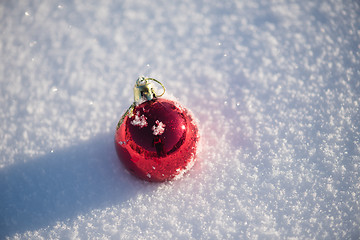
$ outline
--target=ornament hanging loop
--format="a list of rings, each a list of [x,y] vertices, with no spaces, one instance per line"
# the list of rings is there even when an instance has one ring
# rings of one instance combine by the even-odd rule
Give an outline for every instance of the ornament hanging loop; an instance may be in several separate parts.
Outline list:
[[[139,77],[136,82],[135,86],[134,87],[134,102],[137,103],[144,99],[148,101],[149,101],[155,98],[160,97],[165,93],[165,88],[163,84],[159,81],[155,79],[151,78]],[[163,92],[160,95],[156,94],[156,93],[152,84],[150,81],[153,81],[159,84],[163,88]]]
[[[159,81],[153,78],[147,78],[145,79],[153,81],[159,84],[163,89],[163,91],[160,95],[156,94],[155,93],[156,97],[160,97],[163,96],[166,90],[163,84]]]

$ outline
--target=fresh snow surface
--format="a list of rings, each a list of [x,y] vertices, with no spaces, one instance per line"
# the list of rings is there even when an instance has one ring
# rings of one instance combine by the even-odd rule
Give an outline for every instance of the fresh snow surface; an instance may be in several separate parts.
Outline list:
[[[299,1],[282,0],[226,1],[139,1],[44,1],[0,1],[0,239],[282,239],[360,239],[360,228],[360,4],[357,0]],[[193,168],[180,179],[171,182],[154,184],[138,180],[125,170],[116,156],[114,145],[114,131],[120,118],[133,101],[133,87],[137,78],[143,75],[160,80],[171,94],[192,111],[200,123],[202,149]]]

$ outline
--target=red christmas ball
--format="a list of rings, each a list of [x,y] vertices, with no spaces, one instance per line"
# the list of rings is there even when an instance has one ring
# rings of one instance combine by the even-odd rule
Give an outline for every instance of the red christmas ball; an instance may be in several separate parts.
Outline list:
[[[183,107],[176,102],[170,100],[159,98],[154,98],[134,106],[124,117],[120,122],[115,135],[115,143],[117,152],[119,157],[129,172],[142,179],[155,182],[170,180],[179,177],[192,167],[194,163],[196,154],[198,139],[198,129],[192,115]]]

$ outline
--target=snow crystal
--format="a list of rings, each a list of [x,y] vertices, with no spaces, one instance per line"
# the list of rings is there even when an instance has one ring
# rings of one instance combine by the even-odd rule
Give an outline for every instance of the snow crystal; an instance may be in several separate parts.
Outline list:
[[[134,118],[131,122],[131,124],[135,126],[139,126],[141,128],[146,127],[148,124],[146,120],[147,119],[146,116],[142,115],[140,117],[138,112],[134,117]]]
[[[157,120],[155,122],[155,126],[154,124],[152,128],[153,132],[153,135],[162,135],[164,133],[166,125],[161,122]]]
[[[118,143],[121,145],[126,145],[129,140],[125,141],[119,141]]]

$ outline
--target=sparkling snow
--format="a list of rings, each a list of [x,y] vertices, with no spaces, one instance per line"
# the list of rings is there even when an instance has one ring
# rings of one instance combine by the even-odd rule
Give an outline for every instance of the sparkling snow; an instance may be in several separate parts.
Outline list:
[[[256,0],[252,1],[139,1],[34,1],[1,1],[0,6],[0,223],[0,239],[282,239],[360,239],[360,5],[358,1],[333,0],[325,1]],[[117,122],[133,101],[133,87],[137,78],[142,75],[158,79],[165,85],[167,93],[174,95],[182,104],[190,109],[199,121],[202,149],[193,168],[180,179],[172,182],[153,184],[136,179],[125,170],[117,158],[114,146],[114,134]]]
[[[140,116],[139,111],[134,117],[134,121],[133,119],[130,123],[135,126],[137,126],[141,128],[146,127],[148,124],[146,120],[146,117],[143,115]]]
[[[164,133],[166,125],[163,123],[157,120],[155,121],[155,125],[153,125],[152,129],[153,131],[153,135],[162,135]]]

